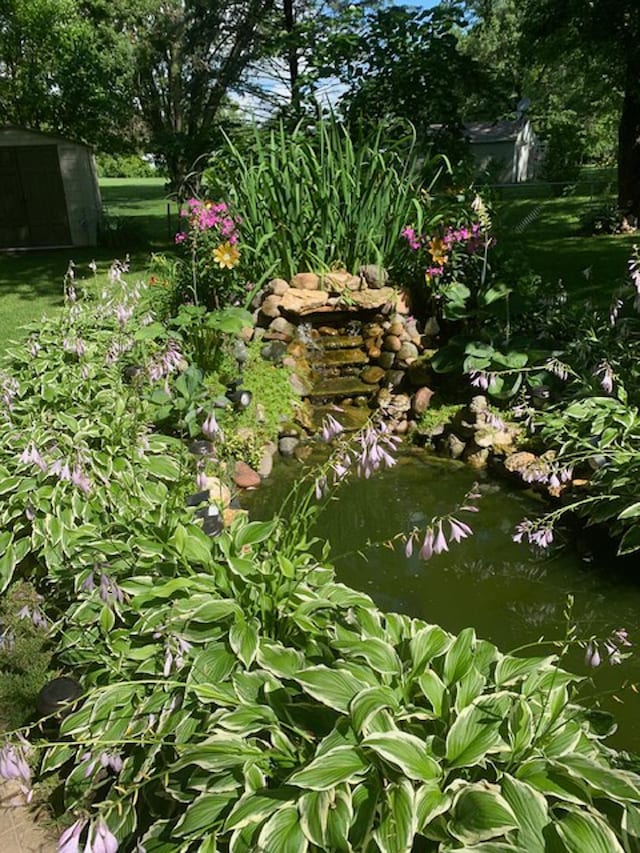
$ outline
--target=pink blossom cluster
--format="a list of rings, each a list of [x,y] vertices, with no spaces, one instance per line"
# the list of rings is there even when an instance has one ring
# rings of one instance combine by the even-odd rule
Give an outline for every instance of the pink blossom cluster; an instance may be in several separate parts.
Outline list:
[[[423,560],[429,560],[433,556],[449,550],[449,544],[453,542],[458,543],[474,534],[472,528],[465,522],[450,514],[444,517],[433,519],[424,532],[424,537],[421,531],[416,528],[407,536],[405,546],[405,554],[407,558],[412,556],[415,546],[421,539],[422,541],[418,556]],[[478,508],[473,503],[481,497],[474,487],[466,496],[458,509],[459,512],[477,512]],[[450,529],[447,537],[445,524]]]
[[[203,232],[216,229],[223,240],[233,244],[238,242],[237,226],[240,222],[239,218],[230,215],[228,205],[224,202],[205,202],[195,198],[187,200],[187,210],[181,212],[181,217],[188,218],[192,229]],[[182,230],[175,235],[175,242],[179,244],[185,241],[189,235]]]
[[[86,354],[86,345],[82,338],[78,337],[73,338],[68,336],[63,339],[63,349],[67,352],[81,358]]]
[[[457,228],[450,226],[443,231],[441,238],[446,249],[451,249],[457,246],[463,246],[468,254],[474,254],[485,245],[486,240],[480,223],[476,222],[468,226]],[[434,238],[430,235],[420,234],[411,226],[404,226],[399,234],[407,240],[410,248],[414,251],[427,248]],[[442,267],[434,267],[438,272],[428,273],[432,275],[438,275],[442,273]]]
[[[612,367],[607,360],[603,360],[594,371],[594,375],[599,378],[602,389],[604,390],[606,394],[611,394],[613,390],[615,375]]]
[[[15,399],[19,392],[19,384],[16,379],[3,372],[0,372],[0,399],[7,410],[11,411]]]
[[[85,778],[89,778],[97,768],[101,768],[105,770],[112,770],[116,773],[119,773],[123,765],[123,761],[120,753],[112,751],[102,751],[96,757],[90,752],[85,753],[80,759],[87,762],[87,766],[84,773]]]

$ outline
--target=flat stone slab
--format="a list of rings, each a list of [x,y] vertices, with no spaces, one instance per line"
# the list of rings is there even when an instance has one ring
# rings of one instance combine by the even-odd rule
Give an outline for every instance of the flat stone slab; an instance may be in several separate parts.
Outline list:
[[[315,311],[326,304],[329,296],[325,291],[313,290],[304,290],[295,288],[291,288],[284,293],[279,304],[280,310],[291,315],[298,316],[304,316]]]
[[[315,384],[308,396],[312,398],[349,397],[362,396],[370,396],[377,392],[380,388],[376,385],[369,385],[354,377],[339,377],[321,380]]]
[[[363,350],[355,349],[343,349],[331,350],[324,352],[315,352],[309,356],[309,361],[318,367],[327,366],[337,366],[353,364],[361,365],[368,363],[368,356]]]

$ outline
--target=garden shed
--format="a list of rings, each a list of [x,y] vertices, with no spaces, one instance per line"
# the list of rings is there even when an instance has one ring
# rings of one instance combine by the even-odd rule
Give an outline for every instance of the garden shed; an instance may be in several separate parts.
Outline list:
[[[490,179],[499,183],[517,183],[529,180],[535,176],[538,163],[540,159],[540,145],[529,120],[522,116],[514,120],[466,122],[464,126],[464,133],[469,142],[471,150],[479,172],[489,173]]]
[[[0,249],[79,246],[91,246],[96,244],[101,207],[101,202],[92,150],[87,146],[56,136],[12,126],[0,127]]]

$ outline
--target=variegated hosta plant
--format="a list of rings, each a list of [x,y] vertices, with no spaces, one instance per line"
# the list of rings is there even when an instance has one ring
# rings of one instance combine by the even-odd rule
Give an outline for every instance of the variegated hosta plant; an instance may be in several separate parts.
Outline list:
[[[637,850],[640,843],[640,777],[619,768],[617,754],[603,744],[604,732],[590,712],[572,700],[580,678],[563,671],[554,657],[507,656],[466,628],[457,637],[420,620],[380,611],[368,596],[336,582],[333,571],[302,548],[292,560],[277,553],[281,533],[275,523],[238,522],[222,537],[221,548],[204,569],[161,583],[150,574],[121,579],[113,626],[100,621],[101,601],[90,591],[71,609],[64,630],[65,660],[86,672],[86,694],[61,724],[58,742],[44,746],[39,775],[58,790],[70,824],[59,849],[72,852],[89,837],[89,848],[115,850],[298,853],[305,851],[523,851],[603,851]],[[14,759],[28,747],[13,745]]]

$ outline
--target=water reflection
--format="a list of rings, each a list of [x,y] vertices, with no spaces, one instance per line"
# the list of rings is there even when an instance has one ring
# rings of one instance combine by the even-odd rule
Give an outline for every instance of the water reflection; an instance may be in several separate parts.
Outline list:
[[[513,491],[485,479],[480,485],[479,511],[471,520],[475,535],[423,564],[416,555],[406,560],[403,548],[367,548],[368,541],[382,542],[398,533],[426,525],[433,516],[450,512],[469,489],[478,475],[468,468],[413,453],[403,458],[398,466],[366,482],[355,481],[346,485],[320,518],[313,533],[331,543],[340,580],[369,593],[382,608],[424,618],[455,632],[473,624],[478,634],[507,651],[540,639],[557,640],[564,636],[567,595],[575,596],[574,618],[580,636],[605,636],[618,627],[626,627],[639,652],[620,666],[586,670],[583,650],[572,651],[567,665],[579,673],[592,676],[597,690],[613,690],[626,679],[640,681],[640,632],[635,632],[640,612],[640,588],[634,579],[614,570],[610,560],[596,558],[586,565],[577,549],[570,546],[545,558],[512,541],[514,526],[537,508],[522,492]],[[615,713],[620,729],[610,743],[640,752],[640,697],[627,691],[622,705],[605,698],[602,706]],[[253,494],[251,510],[254,517],[265,517],[278,507],[298,469],[282,467],[268,487]]]

